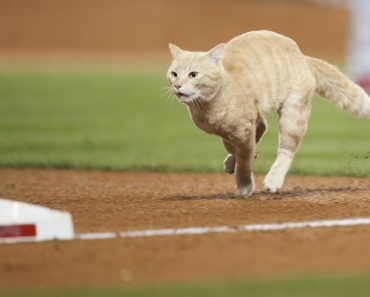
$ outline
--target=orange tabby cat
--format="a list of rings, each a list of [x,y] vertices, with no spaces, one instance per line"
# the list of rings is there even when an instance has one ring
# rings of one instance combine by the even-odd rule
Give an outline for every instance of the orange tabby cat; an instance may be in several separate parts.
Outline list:
[[[220,136],[228,153],[224,163],[225,172],[236,174],[236,196],[248,196],[253,193],[255,186],[252,170],[252,165],[256,152],[256,144],[260,141],[267,129],[265,118],[268,113],[277,111],[279,115],[279,147],[276,160],[264,180],[264,188],[274,193],[283,186],[284,179],[307,128],[311,107],[312,97],[315,91],[339,107],[356,116],[370,118],[370,99],[362,89],[350,80],[335,67],[321,60],[305,56],[293,40],[279,34],[267,31],[254,31],[236,37],[227,43],[218,45],[208,52],[192,52],[183,50],[173,44],[169,45],[173,60],[167,75],[173,93],[188,107],[193,121],[201,130]]]

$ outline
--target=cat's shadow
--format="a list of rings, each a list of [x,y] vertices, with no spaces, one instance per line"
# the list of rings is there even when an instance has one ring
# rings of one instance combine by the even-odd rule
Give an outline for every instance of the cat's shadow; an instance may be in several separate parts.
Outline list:
[[[256,192],[249,198],[238,197],[234,197],[233,193],[226,193],[203,195],[176,195],[166,196],[162,198],[162,200],[171,201],[181,201],[204,200],[245,200],[243,201],[272,199],[277,200],[285,199],[294,197],[295,198],[307,198],[308,195],[328,194],[343,193],[350,193],[368,190],[367,188],[341,187],[336,187],[334,188],[306,189],[302,188],[298,188],[287,191],[283,191],[276,193],[271,193],[267,191],[260,191]]]

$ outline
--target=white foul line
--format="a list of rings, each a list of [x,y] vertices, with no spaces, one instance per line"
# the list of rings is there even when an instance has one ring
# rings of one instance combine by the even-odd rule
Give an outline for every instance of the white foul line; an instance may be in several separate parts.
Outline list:
[[[115,238],[117,237],[117,233],[113,232],[105,232],[101,233],[85,233],[79,234],[77,235],[77,239],[85,240],[94,239],[104,239]]]
[[[235,227],[226,226],[204,227],[189,227],[183,228],[161,229],[154,229],[116,232],[96,233],[84,233],[76,235],[76,239],[86,240],[116,238],[118,237],[123,238],[127,238],[161,236],[186,235],[196,235],[214,233],[232,233],[246,231],[252,232],[255,231],[275,231],[291,229],[308,228],[336,227],[340,227],[362,225],[370,225],[370,218],[351,218],[347,219],[327,220],[310,221],[277,223],[271,224],[257,224],[243,225]]]

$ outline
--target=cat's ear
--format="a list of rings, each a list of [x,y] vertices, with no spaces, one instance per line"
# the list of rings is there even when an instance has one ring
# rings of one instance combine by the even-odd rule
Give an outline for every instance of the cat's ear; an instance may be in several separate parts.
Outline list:
[[[177,46],[173,44],[169,43],[169,45],[168,45],[173,59],[174,59],[180,55],[180,54],[183,50],[181,49]]]
[[[221,43],[216,46],[207,53],[209,57],[217,63],[218,62],[219,62],[222,57],[224,49],[226,44],[225,43]]]

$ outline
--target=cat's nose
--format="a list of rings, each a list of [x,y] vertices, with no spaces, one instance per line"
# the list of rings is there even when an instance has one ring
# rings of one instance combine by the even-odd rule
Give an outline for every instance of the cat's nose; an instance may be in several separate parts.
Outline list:
[[[176,84],[173,86],[177,89],[179,89],[183,86],[182,85]]]

